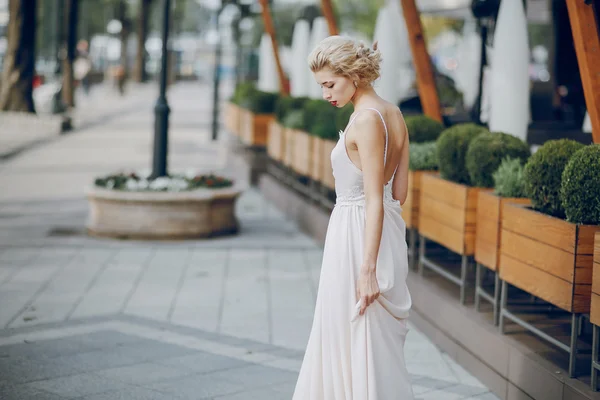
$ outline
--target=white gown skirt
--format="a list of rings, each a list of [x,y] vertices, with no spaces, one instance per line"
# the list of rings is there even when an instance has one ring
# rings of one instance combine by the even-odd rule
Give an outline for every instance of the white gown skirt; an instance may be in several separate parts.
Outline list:
[[[377,300],[369,306],[362,317],[357,314],[356,284],[363,258],[365,217],[364,206],[351,204],[335,206],[330,219],[325,244],[313,325],[295,391],[293,400],[413,400],[412,388],[404,357],[404,344],[408,330],[406,322],[411,304],[411,300],[406,283],[408,264],[404,222],[401,217],[399,205],[385,205],[383,229],[377,264],[377,277],[381,294]]]

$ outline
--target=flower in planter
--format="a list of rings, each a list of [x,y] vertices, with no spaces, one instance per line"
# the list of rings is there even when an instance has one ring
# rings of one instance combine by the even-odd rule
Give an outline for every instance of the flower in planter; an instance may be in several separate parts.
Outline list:
[[[130,172],[132,173],[120,173],[101,178],[98,178],[94,181],[96,186],[112,190],[133,191],[149,191],[178,192],[192,190],[202,188],[223,188],[233,186],[233,181],[213,174],[205,175],[198,175],[188,171],[184,174],[176,174],[153,179],[148,176],[150,174]]]

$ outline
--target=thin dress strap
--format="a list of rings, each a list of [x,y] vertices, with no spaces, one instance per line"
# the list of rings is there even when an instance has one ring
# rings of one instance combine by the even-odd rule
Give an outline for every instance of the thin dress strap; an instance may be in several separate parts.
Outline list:
[[[385,132],[385,138],[384,157],[384,167],[386,164],[387,155],[388,139],[388,131],[387,126],[385,122],[384,118],[380,111],[374,108],[365,108],[367,109],[376,111],[377,113],[380,117],[384,126]]]

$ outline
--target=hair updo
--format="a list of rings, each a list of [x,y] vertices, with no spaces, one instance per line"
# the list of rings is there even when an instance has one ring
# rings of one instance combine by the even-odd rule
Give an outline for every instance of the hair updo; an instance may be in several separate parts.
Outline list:
[[[351,38],[339,36],[330,36],[319,43],[316,47],[310,54],[308,58],[309,67],[313,73],[321,70],[327,67],[331,69],[334,74],[346,77],[355,80],[359,86],[367,86],[380,77],[380,64],[382,60],[381,54],[377,48],[377,42],[371,49],[362,43],[358,43]]]

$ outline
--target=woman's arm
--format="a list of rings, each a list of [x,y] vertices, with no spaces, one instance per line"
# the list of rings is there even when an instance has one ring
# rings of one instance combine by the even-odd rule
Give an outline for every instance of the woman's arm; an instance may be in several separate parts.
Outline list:
[[[364,252],[362,268],[366,271],[375,271],[383,224],[384,161],[383,161],[385,142],[384,128],[380,118],[375,112],[366,112],[357,117],[353,127],[357,133],[355,141],[357,146],[363,173],[363,179],[365,198],[365,235]]]
[[[400,139],[402,148],[401,158],[392,184],[392,194],[394,199],[399,201],[402,206],[405,202],[408,194],[409,148],[409,141],[407,129],[402,116],[400,116],[404,129]]]
[[[362,113],[355,121],[353,128],[357,133],[355,141],[359,154],[363,176],[363,181],[365,197],[365,231],[363,259],[357,283],[357,296],[361,302],[360,315],[363,315],[367,307],[377,299],[380,293],[376,275],[376,265],[382,233],[384,213],[383,207],[384,173],[384,153],[385,141],[384,128],[380,117],[375,113]]]

